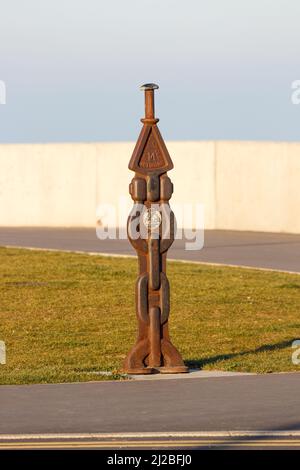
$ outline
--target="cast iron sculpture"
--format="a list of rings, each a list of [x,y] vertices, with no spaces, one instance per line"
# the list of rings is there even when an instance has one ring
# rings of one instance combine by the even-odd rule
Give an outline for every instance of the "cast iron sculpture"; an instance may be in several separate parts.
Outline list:
[[[125,372],[134,374],[165,373],[177,373],[188,372],[188,368],[184,364],[180,354],[171,342],[168,330],[168,321],[170,306],[169,282],[166,276],[166,261],[167,251],[174,241],[175,219],[168,202],[173,192],[173,185],[166,173],[173,168],[173,163],[157,126],[159,119],[155,118],[154,107],[154,90],[159,88],[154,84],[146,84],[140,88],[145,91],[145,118],[141,119],[143,126],[129,164],[129,169],[136,173],[130,185],[129,191],[134,202],[134,207],[128,219],[127,231],[129,240],[137,252],[139,265],[139,274],[136,285],[136,310],[138,322],[138,337],[136,343],[125,359],[124,368]]]

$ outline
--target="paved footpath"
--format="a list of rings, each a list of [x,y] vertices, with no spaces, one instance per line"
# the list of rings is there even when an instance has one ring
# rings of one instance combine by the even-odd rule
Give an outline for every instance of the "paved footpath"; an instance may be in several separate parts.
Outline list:
[[[8,444],[14,446],[34,441],[36,446],[54,445],[67,446],[67,442],[83,446],[85,441],[90,446],[113,448],[125,446],[146,447],[150,441],[152,447],[159,446],[159,441],[163,442],[165,447],[202,447],[216,445],[217,440],[228,444],[228,438],[234,438],[234,430],[240,443],[238,446],[253,445],[267,446],[264,436],[267,435],[270,444],[274,445],[274,430],[282,440],[287,438],[289,445],[300,448],[300,403],[299,394],[300,376],[296,372],[285,374],[251,375],[232,375],[216,377],[183,377],[163,380],[155,377],[151,380],[110,381],[89,383],[18,386],[0,386],[0,448]],[[285,436],[285,431],[289,431],[291,435]]]
[[[300,400],[299,395],[300,375],[296,373],[255,375],[201,378],[184,378],[164,380],[145,380],[109,381],[68,384],[46,384],[26,386],[0,386],[0,434],[31,433],[89,433],[140,432],[171,431],[176,432],[199,431],[258,430],[300,430]]]
[[[247,232],[216,230],[206,230],[204,248],[199,251],[186,251],[184,240],[176,240],[168,253],[168,258],[196,261],[254,267],[300,272],[300,235],[253,232]],[[7,245],[68,250],[134,255],[134,251],[127,240],[108,240],[102,241],[97,238],[95,229],[53,228],[8,228],[0,227],[0,245]]]

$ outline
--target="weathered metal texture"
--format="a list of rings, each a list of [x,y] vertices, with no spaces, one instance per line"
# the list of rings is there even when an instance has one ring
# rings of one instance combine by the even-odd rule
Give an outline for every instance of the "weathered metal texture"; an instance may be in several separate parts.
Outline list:
[[[139,263],[139,274],[136,285],[136,311],[138,323],[138,335],[136,343],[126,357],[123,368],[125,372],[135,374],[146,374],[158,372],[165,373],[177,373],[188,372],[188,368],[184,364],[180,354],[170,340],[168,329],[168,322],[170,307],[170,299],[169,284],[166,274],[166,261],[167,251],[174,241],[175,219],[168,202],[173,192],[173,185],[166,173],[173,168],[173,163],[157,126],[158,120],[155,116],[154,107],[154,90],[159,87],[154,84],[146,84],[140,88],[145,91],[145,118],[141,119],[143,126],[129,164],[129,169],[136,173],[129,187],[129,191],[134,203],[134,207],[128,218],[127,231],[129,240],[137,252]]]

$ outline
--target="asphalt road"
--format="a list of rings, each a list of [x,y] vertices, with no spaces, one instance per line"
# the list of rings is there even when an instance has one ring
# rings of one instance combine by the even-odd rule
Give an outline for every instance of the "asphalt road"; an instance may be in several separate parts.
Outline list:
[[[32,448],[135,449],[193,449],[226,448],[241,449],[258,448],[300,448],[300,400],[299,395],[300,375],[296,373],[286,374],[252,375],[211,378],[185,378],[165,380],[145,380],[43,385],[9,386],[0,386],[0,449]],[[284,435],[286,431],[295,435],[289,436]]]
[[[92,433],[170,431],[273,430],[300,430],[300,400],[299,395],[300,375],[296,373],[252,375],[210,378],[194,378],[162,380],[112,381],[66,384],[51,384],[24,386],[0,386],[0,434],[31,433]]]
[[[169,258],[195,261],[274,269],[296,272],[300,272],[300,235],[256,232],[247,232],[216,230],[205,230],[204,247],[201,251],[186,251],[184,240],[176,240],[168,253]],[[0,245],[6,245],[81,251],[135,255],[134,251],[127,240],[106,240],[102,241],[97,238],[95,229],[67,228],[10,228],[0,227]]]

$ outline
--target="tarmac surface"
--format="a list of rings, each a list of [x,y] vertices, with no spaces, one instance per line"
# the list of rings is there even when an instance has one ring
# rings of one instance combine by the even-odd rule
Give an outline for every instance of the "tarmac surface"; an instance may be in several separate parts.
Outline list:
[[[111,448],[115,446],[121,448],[173,447],[190,447],[194,448],[221,445],[234,445],[238,447],[248,445],[265,447],[282,444],[282,440],[290,441],[287,446],[300,447],[300,402],[299,395],[300,375],[296,373],[261,375],[234,375],[215,377],[189,378],[182,373],[178,379],[164,380],[144,380],[110,381],[69,384],[54,384],[19,386],[0,386],[0,449],[6,446],[30,445],[70,447],[74,446],[85,447],[87,441],[93,446],[99,448]]]
[[[300,235],[294,234],[231,231],[217,230],[206,230],[204,237],[204,248],[200,250],[185,250],[185,240],[176,240],[168,252],[168,258],[181,260],[264,268],[296,272],[300,273]],[[77,251],[107,253],[127,255],[135,255],[134,251],[127,240],[99,240],[96,235],[96,230],[91,228],[44,228],[34,227],[18,228],[0,227],[0,245],[17,246]]]
[[[0,434],[33,433],[84,433],[145,432],[170,431],[174,432],[195,431],[272,430],[300,430],[300,400],[299,395],[300,373],[284,373],[282,374],[253,375],[207,378],[183,378],[167,380],[109,381],[67,384],[50,384],[0,387]]]

